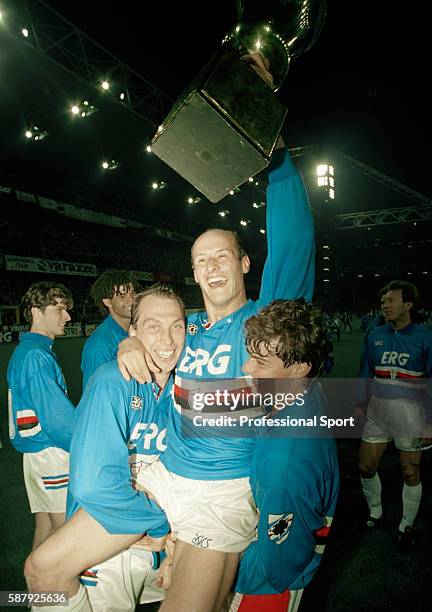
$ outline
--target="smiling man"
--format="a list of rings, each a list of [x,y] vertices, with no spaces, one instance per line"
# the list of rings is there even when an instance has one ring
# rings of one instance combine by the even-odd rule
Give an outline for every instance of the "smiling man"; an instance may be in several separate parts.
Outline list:
[[[381,501],[381,483],[377,470],[382,456],[388,443],[393,439],[399,451],[404,483],[402,494],[403,514],[399,527],[397,539],[397,550],[403,554],[409,553],[415,547],[415,533],[413,526],[420,504],[422,492],[420,477],[420,463],[422,450],[430,447],[432,440],[432,398],[430,392],[430,379],[432,375],[432,332],[418,323],[421,304],[417,288],[407,281],[392,281],[380,291],[381,307],[386,323],[372,330],[366,340],[361,362],[360,377],[368,380],[360,386],[357,401],[359,409],[367,411],[367,420],[363,433],[359,454],[359,466],[363,491],[369,508],[369,515],[364,526],[370,533],[383,524],[383,511]]]
[[[82,355],[81,368],[83,375],[83,391],[91,376],[100,366],[116,358],[118,344],[127,337],[131,318],[131,310],[134,294],[140,290],[140,285],[132,274],[126,270],[107,270],[98,277],[91,288],[91,294],[95,304],[106,317],[85,343]]]
[[[158,369],[151,384],[128,383],[122,378],[115,361],[103,365],[92,377],[77,408],[78,418],[71,448],[71,466],[70,497],[68,501],[68,519],[63,528],[36,550],[26,561],[25,572],[32,592],[60,590],[68,592],[71,599],[68,610],[91,610],[87,594],[78,580],[79,574],[85,570],[84,581],[88,586],[92,609],[104,611],[134,610],[142,589],[154,584],[153,554],[148,553],[147,573],[142,576],[141,586],[133,585],[127,559],[118,554],[142,538],[144,533],[156,538],[162,538],[170,531],[164,512],[144,495],[131,486],[136,471],[156,460],[166,447],[165,433],[172,382],[170,376],[183,348],[185,334],[184,307],[181,300],[168,286],[157,284],[134,297],[130,334],[141,341]],[[104,593],[104,584],[98,584],[100,563],[108,559],[114,562],[111,566],[112,580]],[[160,592],[145,601],[161,599],[164,595]]]
[[[75,408],[68,398],[65,380],[52,348],[55,337],[65,334],[65,326],[71,318],[68,312],[73,306],[72,293],[63,285],[52,282],[40,282],[32,285],[21,300],[25,320],[31,324],[30,332],[22,334],[20,341],[13,353],[8,368],[7,376],[9,392],[9,433],[11,442],[15,449],[23,454],[23,467],[25,484],[31,510],[35,515],[35,528],[33,545],[34,549],[63,523],[66,506],[66,496],[69,477],[69,450],[75,422]]]

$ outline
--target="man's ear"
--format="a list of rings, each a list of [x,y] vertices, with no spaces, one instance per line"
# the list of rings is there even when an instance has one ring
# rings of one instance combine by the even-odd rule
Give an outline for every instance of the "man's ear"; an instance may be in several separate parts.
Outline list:
[[[246,254],[242,259],[242,270],[244,274],[248,273],[250,269],[250,260],[248,256]]]
[[[296,363],[295,366],[294,377],[299,379],[302,378],[306,378],[312,368],[311,364],[305,363],[306,362],[302,362],[300,363]]]
[[[33,307],[31,308],[32,322],[38,321],[41,317],[43,314],[39,307]]]
[[[103,298],[102,301],[102,302],[107,309],[111,312],[112,304],[112,303],[111,299],[107,298]]]
[[[199,284],[199,281],[198,281],[195,269],[193,269],[194,277],[195,282],[198,284]]]
[[[412,308],[414,304],[412,301],[408,301],[403,303],[407,306],[407,310],[410,311]]]

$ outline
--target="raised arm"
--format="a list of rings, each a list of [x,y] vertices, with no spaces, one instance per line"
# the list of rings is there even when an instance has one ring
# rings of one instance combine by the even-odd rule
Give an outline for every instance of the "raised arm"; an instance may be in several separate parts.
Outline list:
[[[278,148],[274,154],[269,173],[269,185],[267,191],[267,242],[268,252],[263,274],[259,299],[261,307],[275,299],[291,299],[304,298],[309,301],[312,299],[315,279],[315,249],[313,220],[309,202],[303,180],[294,165],[286,148]]]

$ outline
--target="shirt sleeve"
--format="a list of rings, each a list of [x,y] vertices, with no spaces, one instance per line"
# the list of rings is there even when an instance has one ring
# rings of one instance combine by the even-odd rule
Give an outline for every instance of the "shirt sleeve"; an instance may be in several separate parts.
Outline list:
[[[302,178],[294,166],[287,149],[279,149],[275,154],[270,167],[269,182],[267,193],[267,216],[266,225],[268,252],[263,274],[259,302],[261,307],[275,299],[294,299],[303,298],[309,301],[312,299],[315,279],[315,248],[313,220],[307,194]]]
[[[425,372],[427,379],[425,392],[424,397],[424,406],[426,415],[427,423],[432,425],[432,336],[428,335],[428,341],[426,345],[424,350],[425,364]]]
[[[129,439],[128,417],[123,388],[117,381],[96,375],[90,382],[78,407],[78,421],[71,448],[70,477],[70,490],[72,498],[81,506],[111,534],[147,533],[153,537],[160,537],[169,532],[169,526],[165,514],[156,503],[148,499],[146,495],[133,489],[128,459],[129,455],[127,446]]]
[[[31,363],[27,364],[28,371],[31,370],[31,374],[28,378],[23,374],[23,378],[26,382],[21,391],[22,398],[32,406],[37,414],[43,432],[52,442],[52,446],[69,451],[76,420],[76,411],[74,406],[67,396],[64,389],[58,383],[57,376],[62,376],[61,372],[55,370],[52,358],[38,352],[32,352],[31,357]]]
[[[337,474],[323,479],[313,465],[308,465],[308,461],[302,461],[302,477],[296,476],[290,477],[290,486],[282,488],[269,487],[260,489],[258,539],[247,548],[241,560],[238,581],[235,588],[237,592],[250,594],[269,593],[279,593],[289,588],[302,589],[309,583],[319,566],[333,516],[339,490],[339,480]],[[305,475],[310,469],[311,478],[305,479]],[[304,480],[308,482],[308,487],[303,484]],[[295,486],[296,481],[300,486]]]

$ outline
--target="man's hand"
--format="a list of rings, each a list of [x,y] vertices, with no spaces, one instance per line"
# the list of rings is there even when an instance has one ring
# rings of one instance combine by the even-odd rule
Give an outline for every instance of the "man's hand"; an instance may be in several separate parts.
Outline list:
[[[427,446],[432,444],[432,424],[428,423],[427,423],[423,426],[421,434],[421,445],[423,446]]]
[[[270,71],[270,64],[268,60],[258,52],[251,52],[242,56],[242,59],[247,62],[262,79],[274,90],[274,85],[273,76]],[[280,135],[276,144],[275,149],[284,148],[285,144],[281,136]]]
[[[165,545],[165,549],[166,556],[163,560],[159,569],[159,576],[157,579],[156,583],[158,587],[167,590],[170,588],[171,583],[172,567],[175,549],[176,537],[176,532],[171,532],[167,537]]]
[[[165,590],[169,589],[171,585],[172,569],[172,563],[166,556],[161,563],[158,572],[158,576],[156,579],[156,586]]]
[[[167,537],[165,545],[165,552],[167,556],[168,559],[172,562],[174,558],[175,547],[177,534],[175,533],[177,532],[171,532]]]
[[[270,71],[270,65],[268,60],[258,52],[253,53],[249,53],[242,56],[242,59],[247,62],[262,79],[273,89],[273,76]]]
[[[132,377],[138,382],[142,384],[152,382],[151,372],[160,372],[160,368],[156,365],[150,356],[145,350],[143,345],[136,337],[130,337],[121,342],[118,349],[117,360],[120,371],[125,380],[130,381]]]
[[[155,552],[159,552],[164,549],[167,537],[167,535],[158,538],[154,538],[145,534],[144,536],[129,548],[137,548],[148,551]]]
[[[355,424],[358,428],[359,427],[363,428],[367,418],[366,414],[366,410],[367,410],[364,406],[358,405],[357,405],[354,410],[353,417],[354,415]]]

